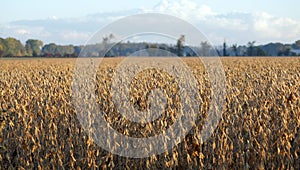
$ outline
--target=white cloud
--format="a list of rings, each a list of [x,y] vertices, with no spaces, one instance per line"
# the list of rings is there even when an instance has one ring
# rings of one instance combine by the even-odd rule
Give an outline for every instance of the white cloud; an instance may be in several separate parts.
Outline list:
[[[53,42],[60,44],[84,44],[92,34],[100,29],[104,26],[120,18],[134,14],[149,12],[156,12],[176,16],[185,20],[186,20],[194,25],[207,36],[209,40],[215,44],[220,44],[226,39],[229,44],[235,43],[244,44],[250,41],[255,40],[260,43],[265,43],[275,41],[292,42],[300,38],[300,21],[295,20],[290,18],[274,16],[263,11],[250,13],[241,12],[223,13],[219,13],[208,6],[204,4],[199,4],[192,0],[178,0],[174,1],[166,0],[162,0],[159,4],[152,8],[148,9],[137,9],[112,12],[100,13],[77,18],[69,18],[65,19],[61,18],[53,17],[41,20],[29,20],[13,22],[3,26],[0,26],[0,37],[15,37],[24,41],[29,38],[38,38],[46,42],[46,43]]]
[[[294,41],[300,37],[300,21],[298,21],[288,18],[274,16],[265,12],[260,12],[246,13],[242,12],[224,13],[226,14],[214,12],[208,5],[199,5],[191,0],[187,0],[173,1],[164,0],[152,9],[152,12],[158,12],[173,15],[187,20],[198,27],[203,32],[209,36],[207,37],[213,39],[212,41],[216,43],[223,43],[218,40],[215,42],[216,39],[222,40],[227,39],[231,39],[239,43],[248,41],[255,40],[266,43],[272,41]],[[208,35],[214,35],[212,38]]]
[[[58,17],[54,16],[50,16],[49,18],[48,16],[48,19],[53,20],[58,20]]]
[[[263,12],[258,12],[253,14],[254,22],[253,27],[257,35],[258,36],[265,39],[273,38],[280,39],[285,39],[283,40],[299,38],[300,32],[300,22],[289,18],[272,16],[273,15]]]
[[[63,40],[67,42],[69,41],[72,42],[73,45],[75,42],[75,44],[79,43],[83,41],[87,41],[91,35],[90,33],[80,32],[74,31],[70,31],[72,32],[65,32],[60,34],[60,38],[61,36]]]
[[[193,1],[189,0],[172,1],[166,0],[162,0],[161,2],[152,9],[146,10],[146,12],[156,12],[163,13],[179,17],[183,19],[187,19],[188,20],[192,18],[194,19],[201,20],[202,20],[206,19],[206,17],[215,15],[215,14],[209,6],[205,5],[199,5]]]
[[[31,33],[27,30],[25,29],[18,29],[15,31],[17,34],[24,35]]]

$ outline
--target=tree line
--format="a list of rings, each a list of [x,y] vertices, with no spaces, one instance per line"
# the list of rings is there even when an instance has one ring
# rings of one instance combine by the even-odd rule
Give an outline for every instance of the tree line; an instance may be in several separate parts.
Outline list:
[[[144,49],[151,49],[150,54],[158,56],[164,56],[168,54],[175,54],[178,56],[196,56],[198,55],[203,56],[216,55],[215,52],[221,56],[296,56],[300,55],[300,40],[299,40],[292,44],[272,43],[255,46],[256,41],[251,41],[244,45],[239,45],[235,44],[229,45],[224,41],[223,45],[221,46],[212,47],[208,42],[200,42],[198,47],[185,46],[185,41],[186,37],[182,35],[178,38],[175,44],[152,43],[142,42],[121,42],[114,44],[112,41],[115,35],[111,34],[102,39],[101,43],[83,46],[83,45],[76,46],[74,45],[58,45],[54,43],[44,44],[41,40],[33,39],[28,39],[23,46],[21,41],[11,37],[5,39],[0,37],[0,57],[73,57],[78,57],[84,48],[82,55],[89,56],[104,56],[108,57],[121,56],[127,56]],[[108,51],[105,50],[112,46]]]
[[[52,43],[44,45],[44,44],[41,40],[33,39],[29,39],[25,42],[25,46],[19,40],[10,37],[5,39],[1,38],[0,39],[0,57],[22,57],[26,56],[31,57],[74,57],[78,56],[83,46],[63,45],[57,45],[54,43]]]
[[[227,47],[226,41],[225,43],[224,41],[223,48],[220,47],[216,49],[221,56],[300,56],[300,40],[299,40],[292,44],[274,43],[270,43],[263,45],[255,45],[256,41],[251,41],[246,44],[247,45],[241,45],[239,46],[236,44],[231,45],[233,46]]]

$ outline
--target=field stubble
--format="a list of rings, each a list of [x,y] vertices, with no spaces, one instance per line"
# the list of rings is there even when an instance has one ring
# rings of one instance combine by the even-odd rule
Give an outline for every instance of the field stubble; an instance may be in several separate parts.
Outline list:
[[[12,168],[65,169],[108,168],[119,168],[138,169],[142,167],[153,169],[180,168],[227,169],[231,168],[246,169],[271,169],[275,168],[286,169],[300,169],[300,58],[221,58],[226,76],[226,96],[221,119],[217,127],[209,139],[202,144],[198,141],[201,129],[207,115],[211,95],[209,79],[203,66],[196,62],[197,58],[183,59],[190,68],[199,84],[200,108],[199,106],[198,120],[191,131],[180,144],[165,153],[141,159],[127,158],[111,154],[97,146],[91,137],[87,135],[77,119],[76,112],[72,98],[72,87],[74,71],[75,59],[45,59],[19,60],[0,60],[0,164],[3,169]],[[95,87],[96,100],[101,111],[105,113],[105,120],[121,134],[136,137],[147,137],[162,133],[176,120],[176,113],[180,107],[180,99],[177,93],[178,85],[174,79],[165,72],[153,69],[147,70],[136,76],[130,87],[130,101],[136,109],[145,111],[149,106],[147,99],[147,92],[154,88],[162,88],[167,99],[165,110],[161,117],[151,123],[139,124],[125,119],[113,105],[111,89],[113,74],[117,65],[123,59],[117,58],[115,59],[104,59],[97,73]]]

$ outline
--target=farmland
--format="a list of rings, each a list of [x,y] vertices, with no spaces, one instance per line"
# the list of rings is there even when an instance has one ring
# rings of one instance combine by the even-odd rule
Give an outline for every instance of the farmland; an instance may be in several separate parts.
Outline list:
[[[209,139],[203,143],[199,142],[201,128],[209,110],[210,94],[210,87],[207,75],[203,66],[197,62],[197,58],[184,58],[183,60],[189,67],[198,83],[200,102],[198,118],[190,133],[186,136],[182,142],[167,152],[145,158],[131,158],[115,155],[103,149],[94,142],[93,138],[85,133],[77,117],[72,94],[72,88],[76,59],[27,59],[23,60],[9,59],[0,59],[0,164],[3,169],[11,168],[28,169],[61,169],[114,168],[139,169],[143,167],[147,169],[187,168],[198,169],[229,169],[233,168],[242,169],[275,169],[300,169],[300,58],[248,58],[244,58],[221,58],[226,78],[226,95],[221,118],[216,128]],[[132,83],[130,94],[132,104],[141,110],[150,107],[142,93],[151,90],[151,83],[147,84],[147,80],[153,82],[157,86],[165,88],[168,102],[174,104],[167,105],[165,115],[159,119],[160,125],[156,122],[146,124],[142,126],[121,117],[111,100],[111,89],[113,74],[123,58],[104,58],[97,72],[95,86],[96,102],[101,106],[100,110],[105,112],[105,119],[122,134],[140,138],[156,135],[162,132],[172,124],[176,118],[176,113],[180,100],[176,94],[178,86],[174,81],[172,77],[158,70],[149,70],[142,73]],[[155,75],[160,81],[151,79],[149,75]]]

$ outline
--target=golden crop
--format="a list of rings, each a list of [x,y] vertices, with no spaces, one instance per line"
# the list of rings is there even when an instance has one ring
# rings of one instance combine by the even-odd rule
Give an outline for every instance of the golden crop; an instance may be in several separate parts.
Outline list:
[[[291,169],[300,169],[300,58],[223,58],[222,62],[226,76],[226,97],[221,120],[210,138],[202,144],[198,140],[201,129],[209,108],[210,96],[218,92],[211,92],[209,80],[203,66],[197,63],[195,58],[186,58],[184,60],[190,68],[199,84],[199,109],[198,118],[191,131],[180,144],[165,153],[141,159],[127,158],[112,154],[99,147],[84,130],[78,121],[72,98],[72,88],[75,59],[41,59],[19,60],[0,60],[0,169],[92,169],[96,168],[111,169],[123,168],[130,169],[165,169],[169,168],[188,169]],[[100,105],[99,110],[105,113],[104,118],[115,129],[124,135],[142,138],[163,133],[176,119],[181,100],[178,94],[179,87],[176,79],[163,70],[149,69],[144,71],[135,76],[130,86],[130,101],[134,108],[141,111],[146,111],[150,104],[147,98],[148,92],[155,88],[161,88],[167,99],[165,110],[161,117],[152,122],[141,124],[129,121],[119,113],[112,101],[111,85],[116,66],[122,59],[116,58],[114,59],[104,59],[97,73],[95,85],[96,102]]]

